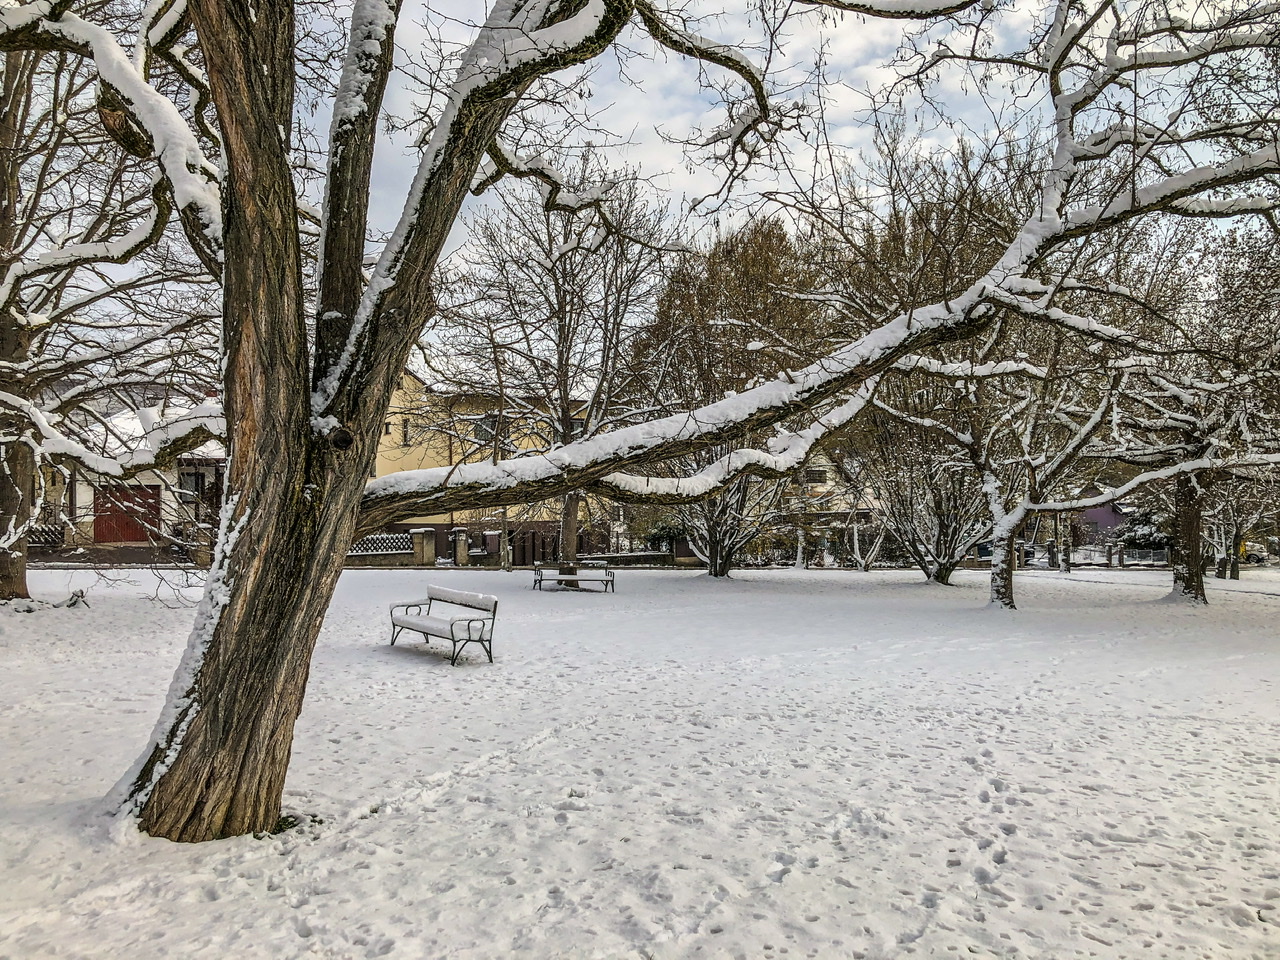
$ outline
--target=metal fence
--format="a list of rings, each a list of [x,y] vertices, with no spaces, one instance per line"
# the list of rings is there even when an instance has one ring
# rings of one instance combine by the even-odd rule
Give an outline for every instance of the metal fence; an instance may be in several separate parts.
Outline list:
[[[1119,547],[1110,548],[1099,545],[1083,545],[1072,549],[1071,560],[1073,565],[1119,566],[1121,562],[1121,551]],[[1124,565],[1166,565],[1170,562],[1168,549],[1144,549],[1124,548],[1123,553]]]
[[[407,533],[399,534],[376,534],[365,537],[353,543],[348,553],[349,556],[381,555],[394,554],[409,554],[413,553],[412,535]]]
[[[1126,549],[1124,553],[1125,564],[1141,564],[1164,565],[1170,562],[1167,549],[1140,550],[1136,549]]]
[[[1106,547],[1093,545],[1084,545],[1072,548],[1071,561],[1073,565],[1093,565],[1106,566],[1108,562],[1108,552]]]

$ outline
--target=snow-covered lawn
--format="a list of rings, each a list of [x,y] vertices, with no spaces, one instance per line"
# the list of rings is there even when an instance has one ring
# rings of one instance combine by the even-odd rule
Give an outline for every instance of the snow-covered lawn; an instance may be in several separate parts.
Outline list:
[[[276,837],[181,847],[110,827],[94,806],[133,759],[154,722],[192,614],[157,603],[151,574],[112,586],[56,570],[35,574],[32,588],[51,601],[89,584],[91,609],[0,610],[0,957],[207,958],[252,957],[973,957],[1280,957],[1280,572],[1249,570],[1241,583],[1214,584],[1210,609],[1165,602],[1167,572],[1029,573],[1019,579],[1021,611],[988,610],[981,575],[962,573],[958,588],[927,587],[910,573],[756,572],[722,584],[693,573],[619,571],[617,594],[530,591],[530,573],[348,571],[322,632],[294,750],[287,807],[320,820]],[[501,596],[493,665],[472,658],[458,667],[412,638],[387,646],[386,604],[418,595],[426,580]]]

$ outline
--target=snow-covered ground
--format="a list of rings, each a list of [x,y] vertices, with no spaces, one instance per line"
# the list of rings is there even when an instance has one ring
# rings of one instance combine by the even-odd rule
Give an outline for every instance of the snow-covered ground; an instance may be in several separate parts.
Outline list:
[[[192,613],[167,607],[150,574],[112,586],[58,570],[35,574],[32,588],[51,601],[87,584],[91,609],[0,610],[0,957],[205,958],[252,957],[943,957],[1280,958],[1280,571],[1248,570],[1242,583],[1211,583],[1213,606],[1203,610],[1165,601],[1168,572],[1026,573],[1016,614],[986,608],[983,577],[965,572],[954,589],[926,586],[910,573],[756,572],[722,584],[693,573],[619,571],[617,594],[530,591],[530,573],[349,571],[323,629],[295,745],[287,807],[322,820],[275,837],[184,846],[111,830],[95,808],[150,733]],[[501,596],[494,665],[473,659],[452,669],[439,650],[409,639],[387,646],[386,604],[417,595],[426,580]]]

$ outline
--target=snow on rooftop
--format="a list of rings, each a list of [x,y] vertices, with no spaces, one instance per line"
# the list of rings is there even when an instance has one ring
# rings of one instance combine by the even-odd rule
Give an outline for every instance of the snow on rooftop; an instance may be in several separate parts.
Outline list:
[[[106,441],[108,449],[116,452],[145,450],[153,453],[165,442],[198,426],[204,426],[212,432],[221,433],[225,431],[221,404],[215,401],[197,405],[175,404],[167,402],[119,411],[106,419],[111,438]],[[225,458],[225,448],[221,441],[211,440],[185,454],[189,458]]]

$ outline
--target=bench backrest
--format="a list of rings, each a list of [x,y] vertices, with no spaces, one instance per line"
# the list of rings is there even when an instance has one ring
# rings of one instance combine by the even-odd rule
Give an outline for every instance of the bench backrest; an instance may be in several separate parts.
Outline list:
[[[427,591],[427,598],[433,601],[443,602],[480,610],[486,611],[492,614],[496,612],[498,600],[496,596],[457,590],[433,585],[429,585]]]

